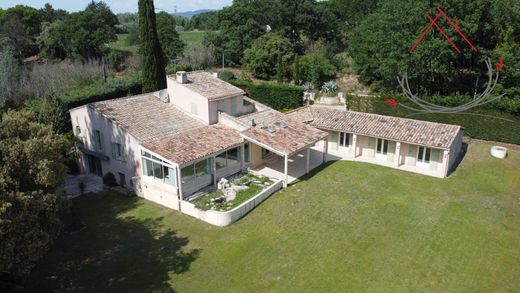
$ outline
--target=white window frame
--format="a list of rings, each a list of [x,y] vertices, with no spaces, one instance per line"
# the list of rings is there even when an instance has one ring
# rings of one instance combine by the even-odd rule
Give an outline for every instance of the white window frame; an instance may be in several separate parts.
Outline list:
[[[384,139],[377,138],[376,141],[376,158],[381,159],[387,159],[388,150],[389,142],[388,140]],[[379,149],[379,143],[381,140],[381,149]],[[386,153],[385,150],[385,144],[386,146]]]
[[[125,161],[126,159],[126,154],[125,149],[123,144],[115,142],[112,143],[113,158],[120,161]]]
[[[339,136],[338,147],[340,148],[347,149],[350,147],[351,143],[351,134],[346,132],[339,132],[338,138]]]
[[[417,150],[416,165],[419,167],[427,168],[430,166],[431,158],[431,152],[432,150],[433,149],[422,146],[417,146]],[[422,153],[421,155],[421,151],[422,149]]]
[[[157,181],[167,184],[171,186],[178,187],[179,185],[177,174],[178,171],[176,167],[168,162],[161,159],[157,157],[152,153],[148,151],[141,150],[141,162],[142,166],[141,171],[142,171],[142,175]],[[155,177],[153,165],[152,166],[152,177],[147,174],[146,160],[147,160],[153,163],[161,165],[162,179]],[[171,183],[175,184],[170,184],[166,178],[164,168],[168,168],[172,170],[172,177],[173,181]]]

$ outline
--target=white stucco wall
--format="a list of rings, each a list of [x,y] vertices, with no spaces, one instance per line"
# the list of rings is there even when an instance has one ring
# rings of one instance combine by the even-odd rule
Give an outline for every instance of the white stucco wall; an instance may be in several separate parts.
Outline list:
[[[177,83],[173,78],[167,78],[167,89],[171,103],[175,105],[184,111],[191,114],[207,124],[211,124],[209,112],[209,107],[208,100],[201,95],[190,90],[181,84]]]
[[[179,209],[178,192],[177,188],[154,179],[154,178],[146,176],[142,176],[140,179],[140,188],[142,192],[140,196],[146,199],[170,208],[177,210]]]
[[[461,152],[463,140],[464,131],[461,129],[454,140],[450,148],[449,155],[449,164],[448,169],[452,169],[453,168],[455,163]]]
[[[103,175],[109,172],[113,173],[119,183],[119,173],[125,174],[126,183],[127,187],[131,185],[131,178],[141,174],[139,146],[139,142],[132,136],[120,128],[114,123],[87,105],[72,109],[71,108],[70,113],[73,130],[76,136],[84,143],[84,147],[90,150],[95,151],[94,143],[92,138],[94,130],[98,130],[102,133],[103,154],[110,159],[107,161],[101,161]],[[119,143],[124,147],[126,155],[125,161],[120,161],[112,158],[111,153],[111,143]],[[88,164],[86,155],[81,154],[79,161],[80,168],[80,172],[85,173],[89,172]],[[78,125],[82,133],[78,134]]]

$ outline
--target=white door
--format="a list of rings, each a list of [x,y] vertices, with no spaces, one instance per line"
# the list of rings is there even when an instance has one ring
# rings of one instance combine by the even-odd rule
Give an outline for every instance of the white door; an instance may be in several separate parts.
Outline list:
[[[424,168],[429,168],[430,164],[430,160],[431,150],[430,148],[426,148],[421,146],[418,146],[417,159],[417,163],[415,164],[419,167]]]
[[[387,160],[388,142],[388,140],[382,139],[377,139],[376,154],[376,158],[379,159],[383,160]]]
[[[341,132],[339,134],[338,150],[341,152],[347,152],[349,149],[350,144],[351,146],[351,136],[349,133]]]

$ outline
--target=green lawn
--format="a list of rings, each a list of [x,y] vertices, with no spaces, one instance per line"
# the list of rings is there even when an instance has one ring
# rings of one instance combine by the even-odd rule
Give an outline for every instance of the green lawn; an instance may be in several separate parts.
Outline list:
[[[520,292],[520,153],[512,151],[505,161],[490,158],[488,145],[472,144],[464,160],[455,173],[449,179],[438,179],[357,162],[335,162],[284,190],[276,193],[241,220],[226,228],[217,228],[193,218],[143,200],[110,193],[86,196],[73,200],[78,213],[88,226],[85,230],[62,238],[33,273],[34,286],[43,292],[84,290],[102,292],[329,292],[367,291],[372,292]]]
[[[206,31],[181,31],[179,33],[181,40],[183,40],[187,45],[188,46],[191,44],[202,44],[204,38],[206,34]]]

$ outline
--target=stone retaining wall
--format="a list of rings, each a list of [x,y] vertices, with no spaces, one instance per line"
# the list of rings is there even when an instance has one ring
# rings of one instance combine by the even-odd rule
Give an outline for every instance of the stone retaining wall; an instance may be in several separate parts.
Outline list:
[[[185,201],[181,201],[181,212],[216,226],[227,226],[241,218],[266,199],[272,194],[282,188],[282,181],[278,180],[255,196],[229,211],[220,211],[210,210],[204,211],[197,208],[192,203]]]

